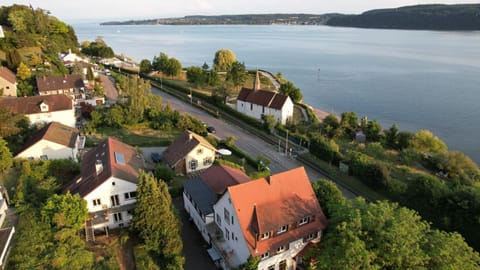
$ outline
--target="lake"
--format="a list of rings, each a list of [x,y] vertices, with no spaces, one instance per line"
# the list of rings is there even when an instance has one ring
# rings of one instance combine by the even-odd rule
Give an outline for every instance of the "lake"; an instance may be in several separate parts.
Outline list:
[[[480,162],[480,63],[480,32],[419,31],[340,28],[324,26],[222,26],[176,26],[154,25],[124,26],[101,26],[97,24],[87,23],[73,25],[80,42],[102,36],[106,42],[118,54],[122,53],[138,61],[152,58],[162,52],[179,59],[183,66],[211,64],[216,50],[223,48],[231,49],[236,55],[238,60],[245,63],[248,69],[265,69],[275,73],[280,72],[302,90],[304,101],[314,107],[339,114],[345,111],[355,111],[359,117],[366,116],[370,119],[376,119],[385,129],[396,123],[401,130],[415,131],[419,129],[428,129],[445,141],[451,150],[463,151],[479,164]]]

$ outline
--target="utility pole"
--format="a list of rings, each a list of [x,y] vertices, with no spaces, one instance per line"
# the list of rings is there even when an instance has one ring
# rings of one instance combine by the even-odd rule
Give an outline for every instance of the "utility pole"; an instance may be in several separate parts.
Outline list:
[[[287,156],[288,150],[288,130],[287,128],[286,134],[285,149],[285,153]]]

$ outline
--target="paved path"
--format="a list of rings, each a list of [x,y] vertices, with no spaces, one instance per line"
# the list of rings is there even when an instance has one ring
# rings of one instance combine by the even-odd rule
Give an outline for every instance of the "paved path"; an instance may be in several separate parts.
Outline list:
[[[226,122],[222,119],[218,119],[197,108],[192,106],[188,103],[181,101],[170,95],[163,92],[156,88],[152,88],[152,94],[163,96],[163,101],[169,103],[174,109],[191,114],[203,121],[210,126],[214,126],[216,130],[216,137],[219,139],[224,139],[230,136],[235,137],[235,144],[249,155],[255,158],[258,156],[262,156],[267,158],[271,161],[270,168],[273,174],[278,173],[304,165],[299,162],[289,158],[283,151],[279,152],[278,149],[278,145],[273,146],[265,142],[254,135],[247,132],[238,127]],[[324,176],[313,170],[308,167],[305,167],[307,173],[311,181],[315,181],[320,178],[324,178]],[[339,187],[347,198],[351,198],[355,197],[352,193]],[[282,142],[280,147],[284,149],[284,142]]]
[[[280,83],[271,73],[264,71],[259,70],[259,73],[266,77],[270,79],[270,80],[274,86],[277,91],[280,87]]]
[[[109,76],[103,74],[99,74],[100,80],[101,78],[102,85],[105,91],[105,95],[107,96],[107,100],[110,102],[115,103],[118,99],[118,97],[119,95],[112,78]]]

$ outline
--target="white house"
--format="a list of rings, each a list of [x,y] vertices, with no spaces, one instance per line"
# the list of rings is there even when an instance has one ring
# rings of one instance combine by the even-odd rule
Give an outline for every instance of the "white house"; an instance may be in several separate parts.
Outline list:
[[[206,139],[199,135],[187,130],[178,136],[166,150],[163,155],[166,163],[178,174],[187,174],[208,168],[212,165],[215,158],[216,148],[209,143]]]
[[[136,202],[136,190],[138,182],[139,171],[145,168],[145,163],[143,157],[135,148],[125,144],[112,138],[108,138],[94,148],[85,153],[82,158],[80,175],[70,182],[63,190],[64,193],[69,192],[73,194],[78,194],[87,201],[87,206],[89,213],[89,219],[86,225],[87,239],[92,236],[94,230],[106,230],[121,227],[128,226],[132,217],[132,211]]]
[[[214,165],[207,169],[198,177],[184,181],[183,185],[184,189],[183,195],[184,207],[201,234],[205,241],[209,242],[210,240],[207,229],[207,225],[214,222],[213,206],[221,195],[224,193],[228,186],[234,185],[250,181],[250,179],[245,173],[238,169],[229,167],[224,165]]]
[[[246,88],[242,88],[237,98],[236,110],[251,117],[261,120],[263,115],[272,115],[276,121],[286,125],[287,120],[292,118],[293,116],[294,105],[290,97],[279,93],[261,89],[260,81],[258,71],[253,89]]]
[[[213,206],[215,221],[207,226],[208,232],[214,253],[219,256],[219,263],[223,269],[231,269],[236,268],[245,263],[250,255],[261,259],[257,269],[264,270],[270,270],[297,269],[297,266],[302,264],[302,258],[299,254],[311,243],[319,242],[323,231],[328,224],[316,197],[303,167],[294,169],[268,177],[229,186],[226,191]]]
[[[30,120],[30,124],[46,124],[55,121],[67,126],[75,127],[76,122],[75,113],[75,109],[73,105],[73,101],[65,95],[61,94],[62,95],[34,96],[14,98],[4,98],[0,99],[0,107],[5,108],[9,108],[13,114],[23,114]]]
[[[6,67],[0,66],[0,96],[18,97],[17,96],[17,90],[16,75]]]
[[[78,62],[82,61],[86,61],[86,60],[74,53],[73,54],[70,48],[67,53],[59,53],[58,55],[58,59],[63,62],[74,62],[78,61]]]
[[[65,159],[70,158],[74,160],[78,159],[79,151],[84,148],[85,138],[79,135],[79,131],[75,128],[70,127],[57,122],[51,122],[41,129],[33,133],[22,148],[16,155],[15,158],[38,159],[46,160],[49,159]]]

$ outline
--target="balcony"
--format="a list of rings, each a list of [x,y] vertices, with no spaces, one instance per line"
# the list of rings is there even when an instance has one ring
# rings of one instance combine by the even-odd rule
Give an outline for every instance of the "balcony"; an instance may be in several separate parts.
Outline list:
[[[102,224],[108,222],[110,214],[131,210],[135,208],[135,204],[122,204],[124,205],[119,205],[112,207],[109,208],[108,205],[102,205],[102,210],[97,211],[89,213],[89,216],[92,220],[92,225]]]
[[[221,263],[226,265],[227,269],[232,269],[237,267],[244,262],[237,257],[237,255],[235,252],[235,247],[230,245],[229,242],[225,238],[224,232],[219,228],[215,222],[210,222],[206,227],[208,234],[209,234],[212,246],[216,249],[221,257],[222,261]]]

